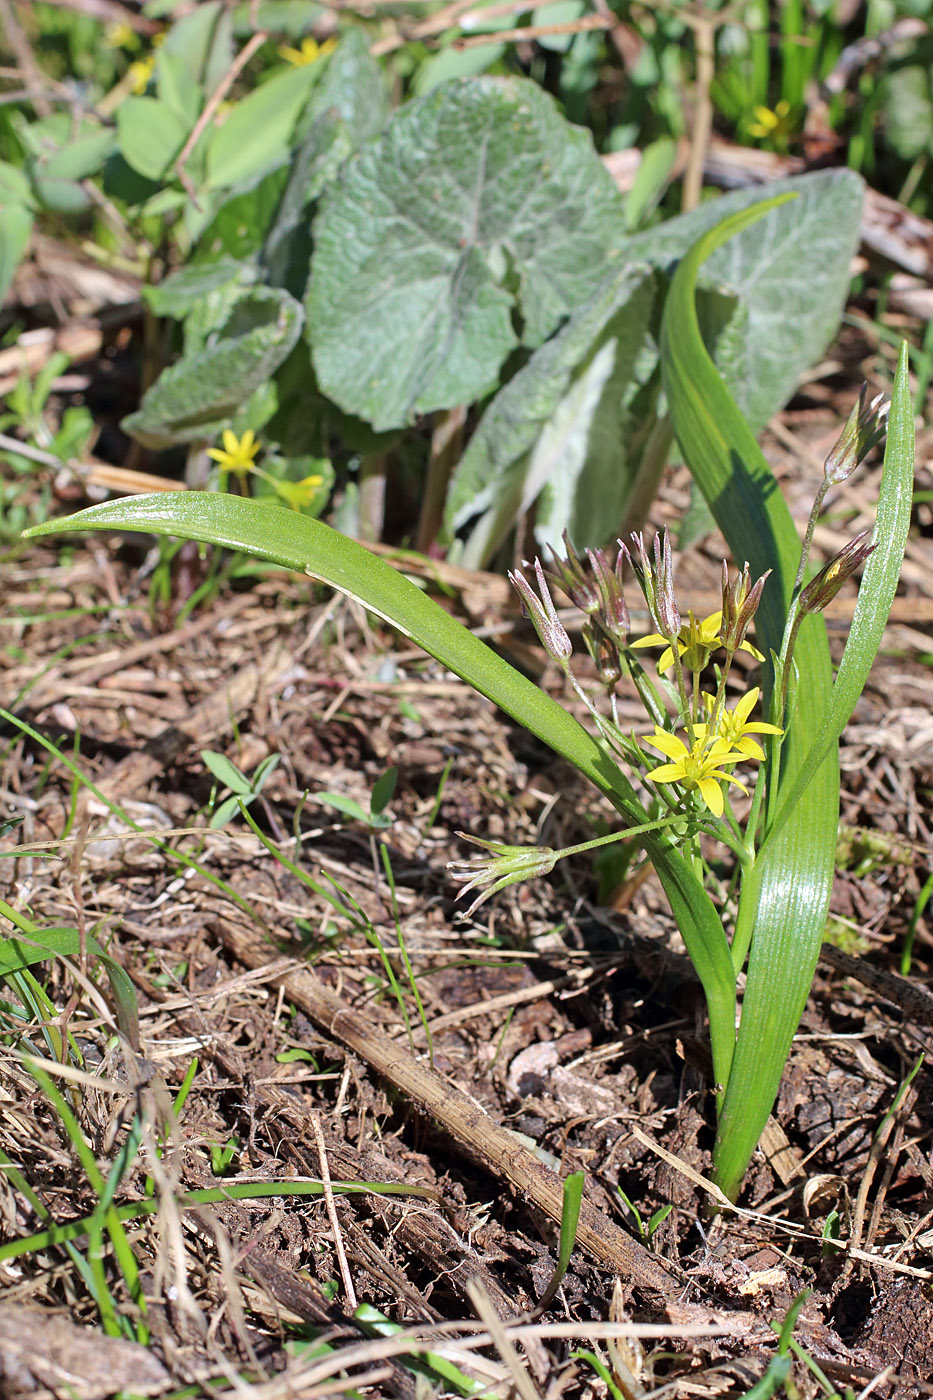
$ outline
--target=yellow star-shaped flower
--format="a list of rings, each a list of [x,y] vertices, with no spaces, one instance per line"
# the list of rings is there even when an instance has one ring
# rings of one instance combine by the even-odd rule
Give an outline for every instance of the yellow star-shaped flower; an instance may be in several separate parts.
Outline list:
[[[254,460],[260,445],[252,429],[247,429],[240,438],[230,429],[225,429],[222,436],[223,448],[209,449],[207,455],[217,461],[223,473],[233,472],[243,480],[254,469]]]
[[[703,738],[697,738],[690,748],[678,737],[656,726],[654,736],[644,736],[644,741],[672,760],[649,772],[648,777],[655,782],[680,784],[686,791],[698,791],[707,808],[717,817],[721,817],[725,808],[721,784],[728,781],[747,793],[745,785],[723,769],[722,764],[733,765],[744,757],[740,751],[731,749],[727,740],[718,737],[708,746]]]
[[[716,731],[717,737],[725,740],[730,747],[739,751],[747,760],[762,761],[766,755],[759,744],[748,735],[763,734],[779,735],[783,732],[778,726],[762,721],[750,722],[749,717],[759,698],[760,688],[754,687],[741,698],[733,710],[724,709],[719,719]],[[708,716],[712,717],[715,705],[715,696],[702,692],[702,702]],[[706,740],[708,733],[708,722],[694,725],[696,738]]]
[[[330,38],[320,44],[311,36],[305,36],[301,42],[300,49],[289,46],[279,46],[278,55],[294,66],[307,66],[330,53],[336,46],[336,39]]]
[[[686,670],[696,673],[703,670],[713,652],[723,644],[720,630],[723,613],[719,610],[699,622],[690,611],[687,622],[680,628],[677,641],[678,649]],[[633,649],[661,645],[666,648],[658,662],[658,670],[663,673],[674,664],[673,648],[661,634],[652,634],[632,643]],[[752,644],[746,641],[738,648],[750,653],[759,661],[764,659]]]
[[[305,507],[311,505],[324,479],[320,474],[312,474],[296,482],[281,480],[274,480],[273,485],[277,493],[292,509],[299,511]]]

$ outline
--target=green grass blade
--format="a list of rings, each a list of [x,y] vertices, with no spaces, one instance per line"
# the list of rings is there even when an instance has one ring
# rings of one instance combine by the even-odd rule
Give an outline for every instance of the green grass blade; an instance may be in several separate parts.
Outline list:
[[[752,922],[753,932],[747,985],[733,1063],[721,1111],[714,1157],[716,1181],[728,1195],[735,1196],[770,1110],[810,986],[822,938],[833,875],[838,809],[839,772],[836,745],[831,741],[796,810],[743,882],[739,916]],[[800,553],[798,534],[773,476],[751,432],[723,384],[701,339],[694,298],[698,269],[715,248],[788,197],[757,203],[705,234],[678,266],[666,302],[661,334],[662,374],[681,450],[738,564],[749,561],[753,577],[772,569],[756,621],[758,646],[779,651]],[[802,679],[794,723],[783,745],[781,784],[792,786],[823,730],[832,699],[832,672],[823,618],[816,617],[799,635],[796,657]]]
[[[567,1176],[563,1183],[562,1212],[559,1238],[558,1261],[553,1275],[537,1304],[536,1313],[541,1313],[551,1304],[568,1269],[576,1237],[586,1173],[578,1171]]]
[[[347,594],[413,640],[575,766],[605,794],[630,826],[644,824],[648,820],[636,793],[605,747],[564,710],[384,561],[322,523],[287,509],[221,493],[179,492],[145,496],[94,506],[62,520],[50,520],[26,532],[31,537],[88,529],[126,529],[194,539],[242,551],[317,578]],[[671,838],[647,835],[642,842],[656,869],[707,996],[716,1080],[726,1082],[734,1043],[735,984],[728,944],[712,901]]]

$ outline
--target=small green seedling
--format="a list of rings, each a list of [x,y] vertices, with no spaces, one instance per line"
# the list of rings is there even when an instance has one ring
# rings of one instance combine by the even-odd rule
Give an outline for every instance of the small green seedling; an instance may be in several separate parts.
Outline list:
[[[394,794],[399,770],[395,766],[387,768],[374,785],[370,800],[370,808],[368,813],[353,799],[343,794],[334,792],[326,792],[316,795],[319,801],[367,827],[371,831],[385,830],[391,825],[392,819],[387,813],[386,809]]]
[[[649,1244],[653,1236],[659,1227],[674,1209],[673,1204],[667,1203],[651,1215],[646,1223],[637,1207],[626,1194],[617,1184],[617,1191],[624,1205],[631,1214],[638,1237],[645,1245]]]
[[[230,793],[213,812],[210,821],[211,828],[220,829],[235,815],[241,811],[241,803],[248,806],[258,798],[265,783],[280,761],[281,754],[270,754],[258,764],[251,777],[247,778],[235,764],[224,755],[213,751],[201,751],[201,756],[210,772]]]

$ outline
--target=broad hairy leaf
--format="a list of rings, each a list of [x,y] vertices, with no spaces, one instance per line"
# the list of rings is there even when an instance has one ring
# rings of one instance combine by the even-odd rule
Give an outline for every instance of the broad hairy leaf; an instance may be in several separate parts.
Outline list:
[[[555,701],[512,667],[387,563],[317,520],[274,506],[222,493],[185,492],[153,495],[104,503],[61,520],[50,520],[25,532],[31,537],[88,529],[128,529],[193,539],[244,551],[263,559],[311,575],[354,598],[418,644],[571,763],[609,798],[628,826],[644,824],[647,815],[629,781],[602,744]],[[717,1079],[727,1082],[734,1032],[735,988],[729,947],[718,914],[689,862],[680,854],[675,839],[657,832],[639,837],[655,867],[705,991],[710,1012]]]
[[[294,347],[301,329],[302,315],[300,304],[279,288],[255,288],[238,301],[222,333],[195,354],[187,355],[163,372],[144,397],[141,408],[123,421],[124,428],[146,446],[158,448],[211,436],[229,421],[253,391],[266,382]]]
[[[859,175],[844,169],[798,176],[769,185],[766,198],[758,188],[729,193],[623,242],[623,257],[647,261],[660,268],[668,268],[717,224],[754,205],[770,204],[772,198],[793,192],[795,199],[769,208],[760,221],[746,227],[711,253],[698,277],[702,286],[720,286],[736,297],[741,320],[731,335],[725,330],[715,351],[716,365],[752,431],[758,431],[794,391],[800,375],[818,360],[836,331],[849,284],[849,266],[857,246],[864,187]]]
[[[479,399],[497,385],[501,364],[518,342],[536,347],[600,284],[622,224],[622,199],[594,151],[588,134],[565,123],[551,99],[530,81],[477,78],[451,84],[397,111],[383,135],[349,162],[337,186],[325,197],[314,226],[315,248],[307,305],[309,338],[319,385],[342,409],[369,420],[378,431],[405,424],[414,414]]]
[[[717,1182],[730,1197],[737,1191],[772,1106],[791,1043],[805,1005],[822,940],[833,875],[838,814],[839,770],[836,742],[831,743],[792,815],[743,879],[737,923],[750,920],[753,931],[746,988],[732,1069],[726,1084],[714,1154]],[[737,562],[750,564],[753,578],[772,569],[756,620],[756,640],[762,652],[779,651],[800,554],[800,542],[788,508],[746,422],[729,395],[701,340],[693,297],[699,268],[722,241],[770,216],[761,206],[738,213],[701,238],[677,269],[665,307],[661,335],[662,372],[675,429],[685,459]],[[783,745],[781,783],[792,786],[823,727],[832,699],[832,673],[824,621],[815,615],[798,637],[796,661],[802,679],[795,716]]]
[[[483,516],[471,533],[461,561],[466,567],[483,567],[518,517],[547,489],[536,513],[536,535],[540,543],[558,544],[564,527],[568,529],[577,548],[603,544],[622,518],[625,486],[622,399],[638,351],[648,331],[654,295],[653,279],[644,265],[633,265],[613,274],[602,286],[497,394],[487,409],[450,481],[444,523],[451,535],[481,511]]]
[[[357,148],[374,139],[382,132],[389,114],[389,96],[385,72],[370,50],[369,36],[363,28],[352,27],[342,31],[335,51],[328,57],[323,74],[299,123],[297,134],[301,140],[313,124],[326,112],[339,118],[346,130],[353,148]]]

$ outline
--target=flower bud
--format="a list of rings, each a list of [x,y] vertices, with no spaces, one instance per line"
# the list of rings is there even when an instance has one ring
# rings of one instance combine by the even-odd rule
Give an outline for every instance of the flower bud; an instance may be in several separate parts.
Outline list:
[[[867,530],[857,536],[842,548],[806,586],[800,594],[799,603],[801,613],[821,612],[838,593],[843,585],[864,563],[875,548],[874,544],[864,543],[871,532]]]
[[[562,589],[576,606],[587,615],[592,615],[599,609],[600,599],[598,591],[589,577],[570,540],[568,531],[564,529],[562,537],[567,557],[562,559],[552,549],[552,559],[553,571],[546,571],[546,576],[551,583]]]
[[[614,569],[610,567],[604,551],[587,549],[587,555],[594,573],[599,597],[598,620],[603,631],[623,648],[627,645],[630,628],[630,618],[623,594],[621,579],[621,565],[623,557],[620,553]]]
[[[724,560],[722,567],[722,612],[720,632],[723,647],[730,653],[736,652],[742,644],[760,603],[765,581],[771,573],[770,569],[752,586],[750,581],[749,564],[745,563],[742,573],[730,585],[727,565]]]
[[[518,592],[546,652],[565,672],[569,672],[569,659],[572,654],[572,643],[557,614],[540,561],[536,558],[534,566],[541,598],[536,595],[520,571],[509,572],[508,577]]]
[[[663,532],[663,540],[656,534],[654,543],[655,569],[656,573],[655,594],[659,631],[671,642],[677,637],[681,627],[681,618],[673,592],[673,567],[669,531],[665,528]]]
[[[449,862],[447,868],[450,878],[464,886],[457,894],[458,899],[473,889],[483,890],[462,916],[467,918],[488,898],[509,885],[548,873],[553,869],[557,856],[551,848],[513,846],[474,837],[459,831],[458,836],[484,849],[491,854],[467,860]]]
[[[654,564],[650,562],[641,533],[631,535],[631,551],[619,539],[618,544],[624,557],[630,564],[644,595],[653,620],[659,634],[672,643],[681,628],[681,618],[673,593],[673,568],[669,534],[666,527],[662,535],[656,535],[654,542]]]
[[[850,415],[840,436],[824,463],[824,477],[831,484],[838,484],[846,480],[878,441],[884,436],[890,404],[885,402],[881,393],[868,402],[868,385],[863,382],[858,400]]]

